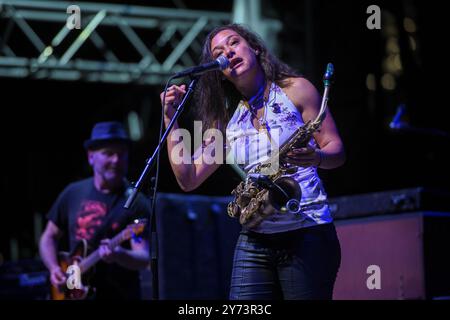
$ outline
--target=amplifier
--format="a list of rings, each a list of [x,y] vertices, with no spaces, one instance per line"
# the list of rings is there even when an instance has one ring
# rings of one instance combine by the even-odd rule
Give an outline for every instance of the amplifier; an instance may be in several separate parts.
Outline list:
[[[433,211],[450,212],[450,191],[444,190],[439,190],[421,187],[413,188],[389,191],[331,198],[329,200],[330,209],[335,219],[343,219],[383,214],[390,214],[417,211]]]
[[[335,284],[333,298],[339,300],[385,300],[450,299],[450,261],[448,257],[448,243],[450,243],[450,212],[420,212],[399,213],[388,215],[381,215],[361,218],[343,219],[336,221],[336,228],[340,243],[342,255],[341,264]]]
[[[40,261],[32,260],[20,260],[22,261],[8,262],[0,266],[0,300],[8,299],[9,300],[44,300],[48,298],[49,290],[49,274],[42,263]]]

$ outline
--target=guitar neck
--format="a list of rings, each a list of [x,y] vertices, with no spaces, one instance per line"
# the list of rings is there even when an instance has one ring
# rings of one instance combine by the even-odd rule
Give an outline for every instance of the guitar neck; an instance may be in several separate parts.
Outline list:
[[[78,264],[82,274],[88,270],[96,264],[101,258],[99,253],[99,249],[97,249],[85,258]],[[113,238],[111,239],[110,244],[110,249],[112,250],[124,241],[126,240],[125,233],[125,231],[122,231]]]

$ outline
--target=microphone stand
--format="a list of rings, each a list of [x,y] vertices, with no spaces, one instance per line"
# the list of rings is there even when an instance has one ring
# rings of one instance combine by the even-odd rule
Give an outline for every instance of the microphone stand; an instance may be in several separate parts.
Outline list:
[[[438,138],[450,139],[450,133],[434,128],[423,128],[415,127],[403,122],[399,122],[394,125],[389,125],[392,130],[404,133],[408,133],[415,134],[423,136],[440,137]]]
[[[177,108],[175,113],[157,146],[152,156],[147,160],[146,165],[141,174],[137,182],[134,184],[133,189],[124,206],[125,209],[129,209],[132,205],[136,198],[138,193],[142,187],[143,184],[153,165],[171,130],[178,118],[183,111],[186,103],[193,92],[198,81],[198,77],[192,77],[187,91],[181,102]],[[153,300],[159,300],[159,289],[158,266],[158,245],[157,228],[155,206],[154,207],[155,199],[152,199],[151,203],[152,203],[150,210],[150,247],[151,263]],[[156,198],[156,189],[154,192]]]

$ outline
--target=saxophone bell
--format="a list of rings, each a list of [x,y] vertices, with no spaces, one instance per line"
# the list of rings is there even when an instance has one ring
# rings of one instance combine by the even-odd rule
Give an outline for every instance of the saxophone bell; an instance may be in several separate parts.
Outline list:
[[[274,187],[269,189],[268,198],[270,204],[277,210],[283,213],[289,212],[294,213],[300,208],[300,201],[302,193],[299,185],[297,181],[293,178],[284,176],[277,179],[273,183]],[[298,209],[294,207],[298,204]]]

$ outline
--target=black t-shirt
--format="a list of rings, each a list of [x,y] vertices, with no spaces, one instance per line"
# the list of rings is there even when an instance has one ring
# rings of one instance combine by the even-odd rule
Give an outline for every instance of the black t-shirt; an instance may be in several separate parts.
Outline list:
[[[136,219],[149,217],[149,200],[140,193],[129,210],[122,209],[127,199],[127,185],[122,188],[115,193],[105,194],[98,191],[94,186],[93,177],[68,185],[61,193],[49,212],[48,217],[64,234],[58,249],[71,251],[81,239],[87,240],[91,249],[97,249],[99,240],[112,237],[117,234]],[[95,267],[91,281],[91,285],[96,288],[95,298],[140,299],[140,289],[139,272],[126,269],[115,263],[108,264],[100,260]],[[129,241],[125,241],[122,246],[129,249]],[[146,232],[141,236],[147,239]],[[107,228],[102,227],[106,223]]]

